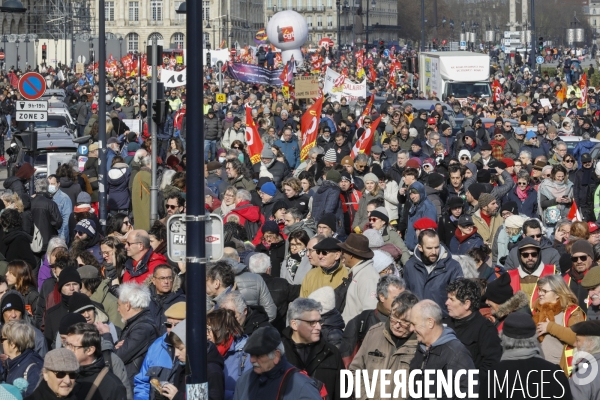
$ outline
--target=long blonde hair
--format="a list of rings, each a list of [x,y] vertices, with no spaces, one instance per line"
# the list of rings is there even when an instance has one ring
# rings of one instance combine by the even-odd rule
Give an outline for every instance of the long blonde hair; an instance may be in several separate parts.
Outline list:
[[[21,214],[24,210],[24,206],[22,201],[17,193],[11,192],[4,192],[0,197],[1,200],[5,203],[5,207],[8,208],[12,208],[16,209]]]
[[[538,287],[540,288],[547,284],[548,284],[553,292],[557,294],[563,310],[567,308],[570,305],[578,305],[578,299],[568,286],[560,275],[548,275],[539,279],[537,283]]]

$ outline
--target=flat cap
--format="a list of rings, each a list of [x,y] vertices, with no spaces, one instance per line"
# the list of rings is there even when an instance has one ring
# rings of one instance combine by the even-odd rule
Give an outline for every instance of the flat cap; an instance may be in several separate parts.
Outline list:
[[[77,271],[82,279],[90,279],[99,278],[100,276],[98,268],[95,267],[91,265],[85,265],[83,266],[78,268]]]
[[[467,214],[464,214],[460,216],[458,220],[458,225],[461,226],[474,226],[474,224],[473,220],[471,216]]]
[[[57,372],[73,372],[79,370],[79,363],[74,353],[66,348],[60,348],[58,349],[52,350],[45,355],[43,367],[49,370]]]
[[[583,321],[575,324],[570,327],[572,331],[576,333],[576,335],[585,336],[600,336],[600,320],[586,320],[588,321]]]
[[[581,286],[586,289],[590,290],[600,286],[600,266],[596,266],[589,269],[587,273],[581,282]]]
[[[165,317],[170,318],[181,320],[184,320],[186,317],[186,303],[184,302],[177,302],[168,308],[165,312]]]
[[[247,341],[244,347],[244,352],[245,352],[251,355],[262,355],[270,353],[278,347],[281,342],[281,337],[278,331],[270,325],[266,327],[261,327],[254,332]]]
[[[340,247],[337,245],[341,242],[337,239],[330,237],[324,239],[313,247],[316,250],[340,251],[341,251]]]

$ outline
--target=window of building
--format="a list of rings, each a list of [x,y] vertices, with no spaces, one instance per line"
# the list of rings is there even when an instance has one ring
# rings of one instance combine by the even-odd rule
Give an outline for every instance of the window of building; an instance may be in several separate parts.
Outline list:
[[[204,48],[206,48],[209,43],[210,45],[210,37],[209,33],[205,32],[203,33],[204,37]]]
[[[172,16],[175,22],[183,23],[185,21],[184,16],[185,18],[185,14],[182,14],[174,13]],[[182,0],[180,1],[175,1],[174,4],[175,5],[174,9],[177,10],[178,10],[181,5],[181,4],[185,2],[186,1]],[[203,20],[204,18],[204,8],[203,9]],[[203,5],[204,7],[204,2],[203,1]]]
[[[127,46],[128,52],[133,52],[138,51],[139,41],[139,35],[136,33],[131,33],[127,35]]]
[[[328,28],[332,28],[333,26],[333,17],[330,15],[328,15],[327,18],[327,26]]]
[[[155,32],[151,34],[150,34],[148,38],[148,45],[152,44],[149,42],[152,42],[156,40],[159,45],[163,42],[164,38],[163,38],[162,34],[158,33],[159,32]]]
[[[318,27],[322,27],[322,17],[323,16],[319,15],[317,17],[317,25]]]
[[[312,17],[313,16],[307,16],[307,24],[310,29],[313,26]]]
[[[287,0],[287,9],[292,9],[293,7],[293,0]]]
[[[115,19],[115,8],[114,1],[106,1],[105,4],[105,21],[114,21]]]
[[[139,2],[137,1],[130,1],[129,4],[129,21],[139,21]]]
[[[327,0],[327,7],[332,8],[333,6],[333,0]]]
[[[317,8],[318,10],[322,10],[323,8],[323,0],[317,0]]]
[[[154,21],[162,21],[163,19],[163,1],[161,0],[151,0],[151,20]]]
[[[205,20],[209,20],[210,18],[210,1],[206,1],[206,0],[202,2],[202,19]]]
[[[278,10],[283,10],[283,0],[278,0],[277,2],[277,6]]]
[[[178,32],[174,34],[172,38],[172,42],[178,50],[179,49],[183,49],[184,47],[184,34],[179,32]]]
[[[272,0],[268,0],[267,3],[267,7],[268,9],[272,9],[273,3],[273,1]]]
[[[307,9],[308,11],[312,10],[312,0],[306,0]]]

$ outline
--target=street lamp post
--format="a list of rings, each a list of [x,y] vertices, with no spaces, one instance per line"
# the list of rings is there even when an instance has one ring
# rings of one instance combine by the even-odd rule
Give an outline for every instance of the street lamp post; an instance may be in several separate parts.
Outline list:
[[[18,71],[19,68],[19,44],[20,42],[18,38],[17,39],[15,42],[16,48],[17,61],[16,65]]]
[[[341,50],[342,52],[341,45],[341,11],[342,13],[341,4],[341,0],[336,0],[337,10],[338,10],[337,17],[337,31],[338,51],[338,58],[340,54],[341,56]]]
[[[25,42],[24,40],[26,47],[26,69],[28,69],[28,44],[30,43],[29,36],[30,35],[26,35]]]
[[[421,0],[421,40],[420,51],[423,52],[425,51],[425,0]]]
[[[1,40],[3,44],[2,47],[4,49],[5,55],[5,59],[3,62],[4,69],[6,72],[6,63],[7,43],[8,41],[6,35],[2,35],[2,40]]]
[[[119,50],[120,50],[119,53],[119,59],[123,58],[122,57],[122,47],[123,37],[121,36],[120,35],[118,40],[119,42],[119,47],[120,45]]]
[[[55,43],[55,68],[57,68],[57,62],[58,64],[57,56],[58,40],[58,39],[55,35],[54,39]]]
[[[35,64],[37,68],[38,55],[38,52],[39,40],[37,37],[34,42],[35,46]]]
[[[89,43],[89,57],[90,63],[91,63],[95,62],[94,58],[93,43],[93,39],[91,36],[88,41]]]

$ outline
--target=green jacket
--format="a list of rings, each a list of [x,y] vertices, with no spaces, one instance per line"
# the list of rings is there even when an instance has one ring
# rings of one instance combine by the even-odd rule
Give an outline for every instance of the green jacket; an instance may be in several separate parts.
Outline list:
[[[120,314],[117,309],[118,305],[117,303],[117,299],[114,295],[110,293],[109,288],[109,279],[104,279],[100,284],[96,290],[89,299],[96,302],[102,304],[105,312],[108,316],[110,321],[118,328],[123,329],[125,325],[122,320]]]

